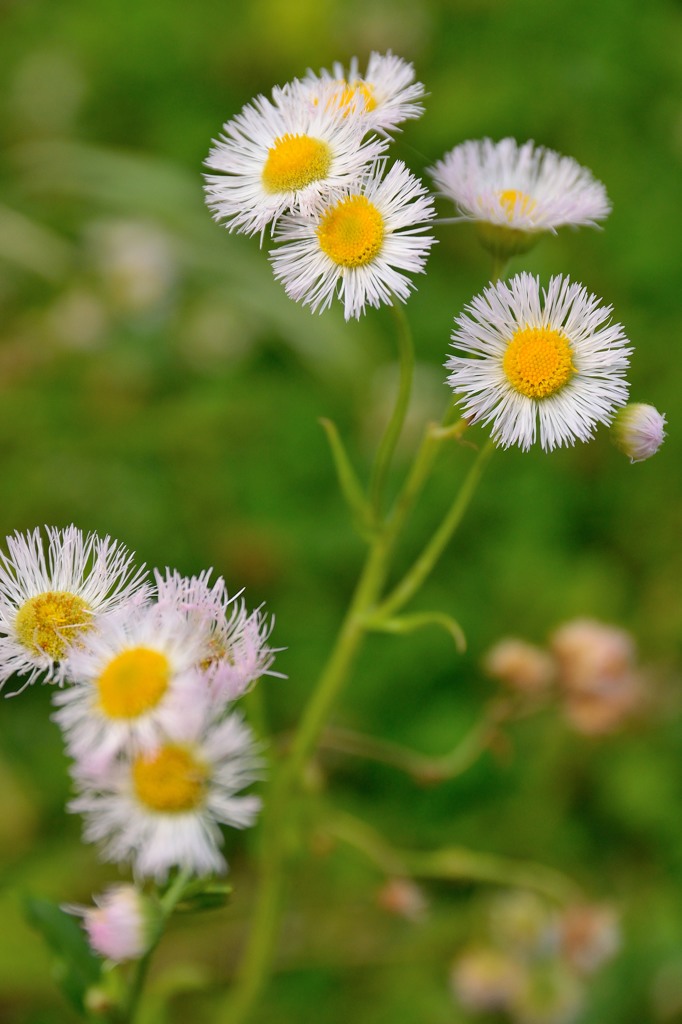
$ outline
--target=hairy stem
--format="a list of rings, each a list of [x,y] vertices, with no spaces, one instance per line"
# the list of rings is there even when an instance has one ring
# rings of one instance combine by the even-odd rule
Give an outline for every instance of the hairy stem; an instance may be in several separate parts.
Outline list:
[[[181,870],[158,902],[161,910],[161,918],[151,944],[145,955],[136,964],[133,971],[121,1018],[122,1024],[134,1024],[135,1017],[139,1008],[141,996],[154,953],[162,938],[169,920],[175,908],[182,898],[186,887],[191,877],[191,872],[187,870]]]

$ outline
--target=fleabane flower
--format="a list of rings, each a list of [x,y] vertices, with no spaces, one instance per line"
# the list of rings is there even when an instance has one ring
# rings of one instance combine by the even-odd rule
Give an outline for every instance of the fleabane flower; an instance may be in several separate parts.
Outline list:
[[[144,601],[148,590],[144,568],[134,566],[133,556],[125,547],[107,536],[101,538],[92,532],[86,535],[72,525],[64,529],[46,527],[47,544],[39,528],[24,534],[16,533],[6,539],[8,553],[0,552],[0,686],[14,673],[26,676],[25,685],[32,683],[43,672],[47,681],[63,681],[68,655],[87,637],[92,636],[98,627],[99,618],[117,609]]]
[[[156,599],[159,606],[165,608],[173,608],[185,617],[189,623],[194,623],[198,629],[207,639],[207,645],[202,652],[200,661],[209,660],[214,654],[213,634],[222,629],[227,621],[235,616],[241,591],[229,596],[224,578],[220,577],[211,582],[212,569],[204,570],[197,576],[185,577],[177,571],[166,568],[164,575],[158,570],[154,570]]]
[[[454,201],[460,219],[476,222],[482,242],[494,252],[505,257],[527,251],[543,232],[554,232],[561,226],[594,226],[609,214],[611,208],[604,185],[593,177],[592,173],[572,159],[528,141],[521,145],[509,137],[496,143],[487,139],[463,142],[452,150],[430,170],[439,193]]]
[[[275,655],[282,648],[272,648],[268,641],[274,625],[274,619],[268,619],[260,607],[249,613],[242,601],[214,632],[211,639],[212,655],[207,670],[210,691],[217,703],[234,701],[250,690],[262,675],[285,678],[283,674],[271,668]]]
[[[216,220],[224,222],[227,228],[251,235],[263,232],[287,210],[309,213],[325,198],[355,181],[365,168],[379,157],[385,148],[385,141],[373,137],[365,138],[365,129],[358,110],[341,109],[331,101],[333,86],[325,85],[315,103],[300,82],[296,81],[283,88],[273,88],[272,100],[260,95],[224,126],[222,135],[210,151],[206,164],[214,173],[206,175],[206,198]]]
[[[275,277],[282,282],[289,297],[321,311],[328,308],[337,293],[344,305],[345,318],[360,317],[367,304],[375,307],[399,299],[405,302],[414,285],[406,273],[422,273],[434,238],[424,234],[434,215],[433,202],[424,185],[399,160],[384,174],[384,166],[378,165],[342,195],[331,200],[312,217],[288,215],[282,218],[275,237],[280,244],[271,255]]]
[[[492,437],[504,449],[514,444],[527,451],[538,435],[544,450],[591,439],[598,422],[609,423],[616,408],[627,402],[628,384],[625,378],[630,351],[621,325],[610,323],[611,307],[603,305],[581,285],[561,276],[553,277],[541,294],[539,280],[526,272],[488,287],[467,306],[464,314],[457,319],[451,342],[458,353],[447,359],[448,381],[455,394],[462,397],[463,414],[473,422],[492,423]]]
[[[121,750],[150,750],[164,736],[175,737],[186,727],[187,719],[201,714],[201,700],[209,685],[200,668],[210,636],[209,618],[188,618],[177,606],[153,602],[132,611],[109,616],[98,632],[91,637],[84,637],[82,644],[73,653],[69,663],[69,679],[72,685],[53,695],[58,711],[53,716],[63,731],[68,750],[76,758],[99,759],[104,766]]]
[[[194,621],[204,637],[199,666],[206,674],[210,690],[217,701],[230,702],[241,696],[264,674],[281,676],[270,669],[277,650],[267,643],[275,621],[267,618],[260,607],[250,613],[240,598],[241,591],[230,597],[224,579],[220,577],[210,583],[210,570],[193,577],[183,577],[178,572],[166,569],[165,577],[155,570],[157,598],[159,605],[173,607],[182,611],[189,621]]]
[[[661,446],[666,435],[665,431],[666,417],[653,406],[645,403],[630,403],[618,412],[611,427],[611,437],[617,448],[630,458],[631,463],[641,462],[656,454]]]
[[[334,86],[326,102],[343,110],[359,109],[367,131],[373,130],[389,134],[403,121],[420,117],[425,110],[420,102],[425,92],[423,84],[416,81],[413,65],[389,51],[385,54],[371,53],[365,73],[360,74],[358,58],[353,57],[347,70],[340,62],[334,62],[331,72],[323,68],[317,76],[310,70],[304,80],[314,102],[319,102],[320,87]]]
[[[162,882],[174,866],[201,876],[226,870],[226,862],[220,851],[223,839],[220,825],[241,829],[252,825],[260,807],[260,799],[240,792],[259,776],[261,763],[250,731],[236,713],[214,720],[207,703],[203,704],[207,713],[200,722],[188,720],[181,735],[161,741],[152,751],[120,757],[104,771],[82,759],[74,765],[73,774],[79,793],[68,809],[85,816],[84,840],[99,843],[104,860],[120,863],[131,862],[137,878],[154,878]]]
[[[95,953],[114,962],[130,961],[140,959],[149,950],[161,921],[161,914],[156,905],[132,884],[120,884],[111,887],[99,896],[94,897],[95,907],[73,907],[65,908],[82,917],[84,927],[91,947]]]

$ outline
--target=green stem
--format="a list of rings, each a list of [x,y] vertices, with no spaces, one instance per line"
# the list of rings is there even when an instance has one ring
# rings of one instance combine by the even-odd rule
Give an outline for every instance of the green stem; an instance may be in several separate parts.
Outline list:
[[[512,708],[506,701],[493,701],[485,709],[483,717],[444,755],[428,756],[399,744],[376,737],[341,728],[326,728],[321,741],[322,747],[386,764],[404,772],[419,784],[427,785],[440,783],[452,779],[465,772],[489,747],[503,720],[511,717]]]
[[[525,889],[535,892],[562,905],[581,900],[581,890],[573,881],[558,871],[540,864],[472,850],[461,847],[452,847],[429,851],[418,851],[395,849],[367,823],[348,814],[335,814],[328,824],[330,833],[360,851],[386,874],[406,877],[439,879],[457,882],[482,882]]]
[[[516,860],[497,855],[455,847],[425,853],[419,852],[406,855],[405,860],[409,873],[415,877],[441,879],[456,881],[476,881],[526,889],[562,905],[581,900],[582,896],[579,886],[560,872],[539,863]]]
[[[343,683],[354,656],[366,630],[364,618],[377,599],[386,576],[388,550],[383,538],[378,538],[371,548],[348,611],[342,625],[337,641],[294,736],[286,770],[293,780],[297,777],[306,760],[316,743],[329,711]]]
[[[386,478],[409,404],[414,370],[414,349],[409,324],[398,302],[390,306],[396,322],[400,376],[394,408],[379,446],[370,485],[371,508],[375,527],[366,561],[328,661],[313,690],[296,732],[287,758],[272,783],[263,819],[263,847],[261,881],[256,901],[249,940],[233,991],[228,995],[225,1017],[232,1024],[238,1024],[247,1019],[270,971],[284,887],[284,864],[288,856],[284,837],[286,820],[301,772],[323,729],[331,708],[344,682],[356,651],[367,632],[365,622],[368,612],[375,604],[385,583],[391,540],[381,522],[381,507]],[[335,447],[336,460],[351,507],[357,508],[361,504],[355,479],[351,479],[344,459],[339,460],[339,443]]]
[[[441,427],[434,423],[428,425],[404,485],[388,518],[386,528],[389,542],[393,543],[402,529],[431,472],[441,444],[444,440],[461,438],[468,426],[466,419],[460,419],[454,424],[448,426],[453,406],[449,405],[443,418]]]
[[[468,770],[489,747],[497,731],[498,722],[490,715],[486,715],[481,721],[476,723],[466,735],[447,753],[440,757],[431,759],[431,763],[425,767],[431,774],[425,777],[432,781],[442,781],[454,778]]]
[[[506,275],[509,260],[508,256],[497,253],[493,255],[493,262],[491,280],[493,284],[503,279]]]
[[[395,321],[400,370],[400,381],[395,405],[378,450],[369,487],[369,497],[376,521],[381,519],[383,491],[393,455],[403,427],[410,399],[414,369],[414,349],[411,332],[407,318],[400,302],[396,298],[389,308]]]
[[[321,747],[385,764],[404,772],[419,784],[435,784],[455,777],[465,771],[487,747],[491,734],[490,726],[481,724],[463,739],[457,746],[441,757],[429,757],[398,743],[340,728],[330,728],[325,731],[321,740]]]
[[[306,762],[316,745],[331,708],[343,685],[366,632],[387,578],[390,556],[407,517],[430,471],[440,442],[448,436],[455,436],[465,428],[433,428],[426,434],[412,470],[388,520],[378,524],[361,574],[335,643],[296,731],[287,758],[274,776],[264,815],[262,839],[263,845],[261,882],[256,900],[248,945],[233,988],[225,1004],[223,1019],[230,1024],[244,1024],[266,983],[273,962],[284,884],[284,869],[288,854],[286,835],[294,796]],[[376,462],[373,489],[376,503],[380,502],[385,477],[402,424],[409,397],[404,371],[395,413],[388,427]],[[483,457],[479,455],[479,469],[471,471],[465,480],[456,509],[456,520],[449,516],[448,536],[431,558],[431,566],[463,514],[482,470]],[[411,364],[407,352],[403,350],[403,368]],[[447,426],[451,414],[451,406],[444,421]],[[403,343],[411,345],[403,333]],[[411,594],[419,585],[412,584]]]
[[[232,1024],[239,1024],[247,1018],[266,981],[274,954],[283,885],[283,869],[287,854],[284,837],[288,815],[299,778],[307,759],[316,743],[329,711],[344,681],[365,632],[364,617],[376,599],[385,579],[388,552],[382,538],[377,538],[370,549],[364,567],[336,642],[294,736],[287,761],[282,765],[272,787],[265,814],[263,829],[263,857],[261,882],[254,912],[249,942],[234,989],[228,1000],[224,1019]]]
[[[402,607],[414,596],[432,570],[436,562],[449,542],[462,519],[476,489],[488,459],[492,453],[493,443],[489,440],[482,449],[467,475],[448,512],[433,536],[406,575],[377,608],[375,614],[376,618],[389,616]]]
[[[121,1019],[122,1024],[133,1024],[137,1011],[151,962],[156,949],[164,933],[167,923],[177,905],[181,900],[188,882],[193,872],[183,868],[178,873],[166,892],[158,901],[161,912],[161,917],[156,929],[152,942],[146,954],[137,962],[133,971]]]

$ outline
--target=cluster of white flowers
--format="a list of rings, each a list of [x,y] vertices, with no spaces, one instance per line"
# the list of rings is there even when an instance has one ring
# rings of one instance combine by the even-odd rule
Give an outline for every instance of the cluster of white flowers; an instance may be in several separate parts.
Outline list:
[[[456,320],[452,340],[456,352],[446,360],[451,388],[462,399],[464,414],[473,422],[492,423],[494,441],[505,448],[515,444],[527,451],[538,437],[544,450],[591,439],[598,423],[610,424],[615,411],[627,401],[629,387],[625,378],[630,350],[621,326],[610,322],[611,309],[580,285],[560,276],[551,279],[546,290],[529,274],[518,274],[509,281],[493,283],[474,299]],[[610,206],[605,187],[573,159],[527,142],[520,146],[509,137],[495,144],[489,139],[463,142],[430,169],[439,193],[454,202],[458,218],[475,222],[481,242],[502,262],[533,247],[539,236],[563,226],[593,226],[609,214]]]
[[[207,201],[216,218],[232,230],[263,237],[268,226],[277,244],[271,256],[275,275],[291,298],[320,311],[329,307],[336,293],[344,304],[345,318],[359,317],[366,307],[406,300],[414,284],[406,274],[422,272],[434,239],[423,234],[435,214],[432,200],[423,184],[399,161],[388,168],[385,154],[391,135],[402,121],[422,115],[423,86],[415,81],[413,66],[390,53],[371,55],[364,75],[354,58],[347,70],[340,64],[273,89],[270,98],[260,95],[225,125],[206,162],[212,173],[206,177]]]
[[[412,65],[390,53],[371,55],[363,74],[356,59],[274,88],[269,98],[260,95],[224,126],[207,159],[206,198],[214,216],[230,230],[263,236],[269,227],[275,246],[270,256],[275,276],[291,298],[322,312],[339,296],[347,319],[360,316],[367,307],[407,300],[414,284],[408,275],[423,271],[434,239],[425,233],[435,216],[433,197],[400,160],[389,167],[385,153],[392,134],[403,121],[421,116],[424,87],[416,81]],[[597,423],[609,424],[628,397],[627,371],[630,349],[620,325],[609,323],[611,310],[582,286],[556,276],[545,291],[530,275],[519,275],[507,283],[494,283],[457,318],[452,340],[458,352],[447,360],[448,380],[471,422],[493,423],[493,439],[504,448],[515,444],[526,450],[538,439],[545,450],[591,439]],[[495,143],[488,138],[460,143],[429,169],[438,193],[455,204],[456,219],[475,222],[480,239],[500,263],[531,248],[541,235],[565,226],[596,226],[611,210],[605,186],[575,160],[529,141],[520,144],[510,137]],[[645,445],[621,433],[614,440],[636,461],[657,449],[649,428]],[[663,419],[654,409],[656,436],[661,443]]]
[[[85,838],[100,842],[105,859],[132,863],[137,876],[163,879],[174,866],[202,875],[223,869],[220,824],[243,828],[253,823],[260,805],[257,797],[239,794],[259,773],[259,757],[250,731],[232,705],[271,667],[275,651],[267,644],[272,625],[259,609],[249,613],[239,595],[229,596],[223,578],[210,583],[210,571],[191,578],[155,571],[153,585],[123,545],[71,527],[62,530],[48,527],[46,543],[39,529],[7,538],[8,553],[0,555],[0,682],[14,675],[25,676],[25,686],[43,674],[45,681],[64,684],[54,692],[55,718],[63,732],[78,793],[70,808],[85,815]]]

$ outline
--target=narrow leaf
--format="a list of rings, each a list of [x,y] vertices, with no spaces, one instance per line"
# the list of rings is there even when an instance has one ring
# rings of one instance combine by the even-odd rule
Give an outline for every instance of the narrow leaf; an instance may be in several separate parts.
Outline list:
[[[320,418],[320,422],[327,436],[334,461],[340,488],[348,506],[360,525],[366,526],[369,519],[369,506],[358,478],[352,466],[336,426],[330,419]]]
[[[365,621],[365,625],[373,631],[397,634],[407,634],[422,628],[434,625],[446,630],[453,640],[458,653],[463,653],[466,649],[466,640],[463,630],[457,621],[446,613],[432,612],[424,612],[401,617],[387,618],[370,618]]]
[[[70,1002],[82,1011],[86,992],[101,981],[102,961],[94,955],[89,946],[84,931],[74,917],[52,902],[42,898],[27,896],[24,901],[25,916],[30,925],[41,933],[47,944],[56,955],[55,978]]]

